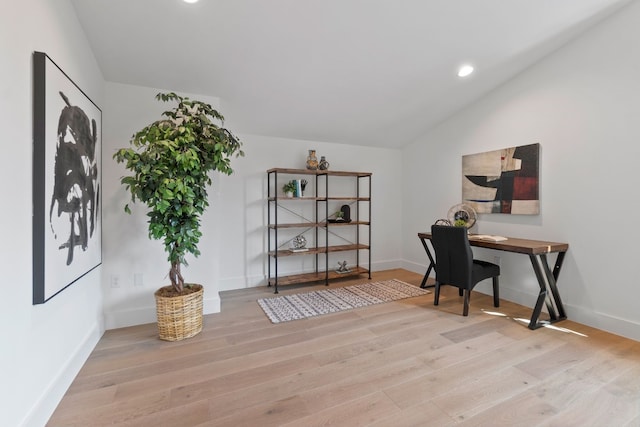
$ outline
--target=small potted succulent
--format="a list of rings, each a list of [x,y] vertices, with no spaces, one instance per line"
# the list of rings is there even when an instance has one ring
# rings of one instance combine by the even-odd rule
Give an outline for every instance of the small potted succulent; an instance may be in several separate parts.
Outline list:
[[[463,219],[455,219],[453,225],[457,227],[467,227],[467,221]]]
[[[296,190],[296,185],[295,181],[291,180],[283,185],[283,192],[285,193],[286,197],[290,197],[289,198],[293,197]]]

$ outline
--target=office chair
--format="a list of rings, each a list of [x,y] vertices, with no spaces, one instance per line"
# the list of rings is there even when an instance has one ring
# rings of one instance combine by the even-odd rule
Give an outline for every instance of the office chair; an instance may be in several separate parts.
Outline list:
[[[499,283],[500,267],[492,263],[473,259],[473,254],[468,240],[467,229],[463,227],[432,225],[431,229],[432,235],[431,241],[435,251],[435,264],[436,279],[434,301],[434,306],[439,304],[440,285],[448,284],[459,288],[459,295],[464,297],[463,316],[468,316],[470,293],[477,283],[489,278],[493,278],[493,288],[494,306],[499,308]]]

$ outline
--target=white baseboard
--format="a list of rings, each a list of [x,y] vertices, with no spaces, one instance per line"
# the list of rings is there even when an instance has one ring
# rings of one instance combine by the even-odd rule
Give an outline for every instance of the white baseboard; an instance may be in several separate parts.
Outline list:
[[[609,314],[594,311],[571,305],[564,304],[565,310],[568,318],[576,322],[618,335],[638,341],[640,341],[640,324],[637,322],[609,315]]]
[[[155,323],[157,319],[155,306],[148,306],[124,310],[114,310],[105,312],[104,316],[105,320],[105,326],[106,330],[114,329],[131,326],[150,323]],[[220,313],[220,297],[217,291],[206,290],[204,295],[203,306],[203,314]]]
[[[104,332],[99,324],[96,323],[81,342],[75,351],[71,352],[70,356],[67,362],[53,378],[48,387],[44,389],[34,405],[25,417],[23,421],[20,425],[26,427],[40,427],[46,425],[51,416],[64,396],[64,395],[86,361],[97,344]]]
[[[402,261],[400,260],[390,260],[386,261],[382,261],[372,262],[371,269],[372,272],[387,270],[394,269],[402,268]]]
[[[624,319],[600,312],[570,304],[563,300],[563,305],[568,319],[575,322],[601,330],[625,337],[633,340],[640,341],[640,324],[631,320]],[[516,303],[529,308],[532,310],[537,299],[538,295],[524,292],[517,289],[500,286],[500,299]],[[492,295],[492,291],[489,284],[480,284],[474,290],[488,295]],[[527,318],[529,318],[531,313],[527,311]],[[543,307],[543,313],[546,313],[546,307]],[[562,323],[558,323],[558,327],[562,327]]]
[[[606,313],[599,312],[563,302],[567,318],[578,323],[605,331],[635,340],[640,341],[640,324],[634,321],[613,316]],[[532,309],[537,299],[537,295],[517,289],[500,286],[500,298],[512,302],[528,307]],[[421,274],[426,273],[427,265],[404,260],[401,267],[407,270]],[[475,290],[488,295],[492,295],[492,290],[489,284],[479,284]],[[432,271],[431,277],[436,277]]]
[[[224,291],[241,289],[258,287],[262,286],[266,286],[266,275],[254,275],[252,276],[245,276],[229,278],[220,279],[216,280],[219,287],[219,291]]]
[[[418,273],[423,275],[425,274],[428,267],[427,265],[410,261],[404,260],[403,260],[399,263],[401,264],[399,268],[402,268],[412,272]],[[435,274],[432,270],[431,276],[433,276],[433,278]]]
[[[224,291],[242,289],[266,286],[267,282],[266,274],[262,275],[244,276],[230,278],[218,279],[219,291]],[[402,268],[402,260],[393,260],[391,261],[386,261],[372,262],[371,269],[372,272],[398,268]],[[305,271],[289,271],[284,274],[303,274],[312,272],[310,269]]]
[[[636,322],[565,303],[565,309],[569,319],[586,325],[636,340],[640,340],[640,325]],[[155,322],[156,320],[155,307],[143,307],[130,310],[122,310],[105,313],[105,328],[110,329]],[[264,274],[258,275],[218,279],[218,290],[223,291],[266,286],[266,278]],[[426,271],[428,265],[420,263],[404,260],[375,261],[370,268],[372,272],[398,268],[402,268],[423,275]],[[538,295],[517,289],[500,286],[501,299],[532,308]],[[220,312],[220,298],[218,292],[211,292],[208,296],[205,292],[204,314],[216,313]],[[491,295],[490,285],[480,284],[475,290]],[[289,274],[304,273],[300,272],[289,272]],[[430,276],[434,277],[433,271]]]

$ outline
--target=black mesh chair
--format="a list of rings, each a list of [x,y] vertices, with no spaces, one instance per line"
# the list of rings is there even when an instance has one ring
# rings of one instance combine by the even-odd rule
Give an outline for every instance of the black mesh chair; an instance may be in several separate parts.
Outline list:
[[[435,251],[435,264],[436,279],[434,301],[434,305],[438,305],[441,285],[451,285],[459,288],[459,295],[464,297],[463,317],[468,315],[470,293],[477,283],[489,278],[493,278],[493,288],[494,306],[499,308],[499,283],[500,267],[493,263],[473,259],[473,254],[468,240],[467,229],[463,227],[432,225],[431,229],[432,235],[431,241]]]

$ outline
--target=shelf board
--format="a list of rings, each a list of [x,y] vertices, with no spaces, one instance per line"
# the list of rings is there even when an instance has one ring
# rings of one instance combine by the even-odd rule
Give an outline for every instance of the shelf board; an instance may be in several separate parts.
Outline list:
[[[327,247],[310,247],[308,251],[295,251],[288,249],[282,249],[277,251],[277,256],[281,257],[299,255],[306,255],[319,254],[329,252],[329,253],[345,251],[360,250],[368,250],[370,246],[363,244],[348,244],[346,245],[335,245]],[[269,251],[269,256],[276,256],[276,251]]]
[[[324,281],[327,277],[327,274],[324,272],[297,274],[298,275],[281,276],[277,278],[277,282],[278,286],[289,285],[301,283]],[[328,279],[330,280],[338,278],[355,276],[363,274],[368,274],[369,270],[361,267],[353,267],[349,273],[337,273],[332,270],[328,271]],[[275,284],[276,278],[269,278],[269,284]]]
[[[359,177],[365,177],[370,176],[373,174],[370,172],[363,172],[343,171],[320,171],[327,175],[334,176],[338,176]]]
[[[324,248],[317,248],[311,247],[306,251],[295,251],[288,249],[281,249],[277,251],[277,256],[282,257],[298,255],[312,255],[320,253],[324,253]],[[268,251],[269,256],[276,257],[276,251]]]
[[[308,222],[306,223],[297,223],[275,224],[271,224],[270,223],[269,228],[273,229],[292,228],[311,228],[320,227],[324,226],[319,223],[314,223]]]
[[[347,244],[345,245],[335,245],[329,246],[326,248],[328,252],[332,253],[333,252],[347,251],[356,250],[367,250],[370,248],[369,245],[363,244]],[[325,248],[321,248],[323,254]]]
[[[326,223],[328,222],[312,223],[311,222],[305,223],[298,223],[274,224],[270,224],[268,227],[271,229],[296,228],[304,228],[327,227],[327,225],[330,227],[339,226],[362,225],[370,225],[370,221],[352,221],[350,222],[334,222]]]
[[[320,174],[317,172],[323,172],[325,171],[311,170],[305,169],[283,168],[273,168],[267,170],[267,173],[275,173],[289,174],[312,175],[316,175]]]
[[[355,197],[351,196],[339,197],[324,197],[320,196],[316,197],[309,197],[305,196],[301,197],[272,196],[267,199],[270,201],[361,201],[368,202],[372,199],[369,197]]]
[[[327,197],[326,200],[333,201],[371,201],[370,197],[350,197],[346,196],[348,197]]]
[[[328,199],[325,197],[291,197],[281,196],[277,196],[275,197],[269,197],[268,200],[271,201],[325,201]]]
[[[370,225],[370,221],[353,221],[349,222],[324,222],[317,224],[321,227],[326,227],[328,223],[329,228],[330,227],[339,226],[360,225]]]
[[[373,175],[371,172],[362,172],[344,171],[322,170],[295,169],[288,168],[273,168],[267,170],[267,173],[297,174],[304,175],[319,175],[342,176],[365,177]]]

